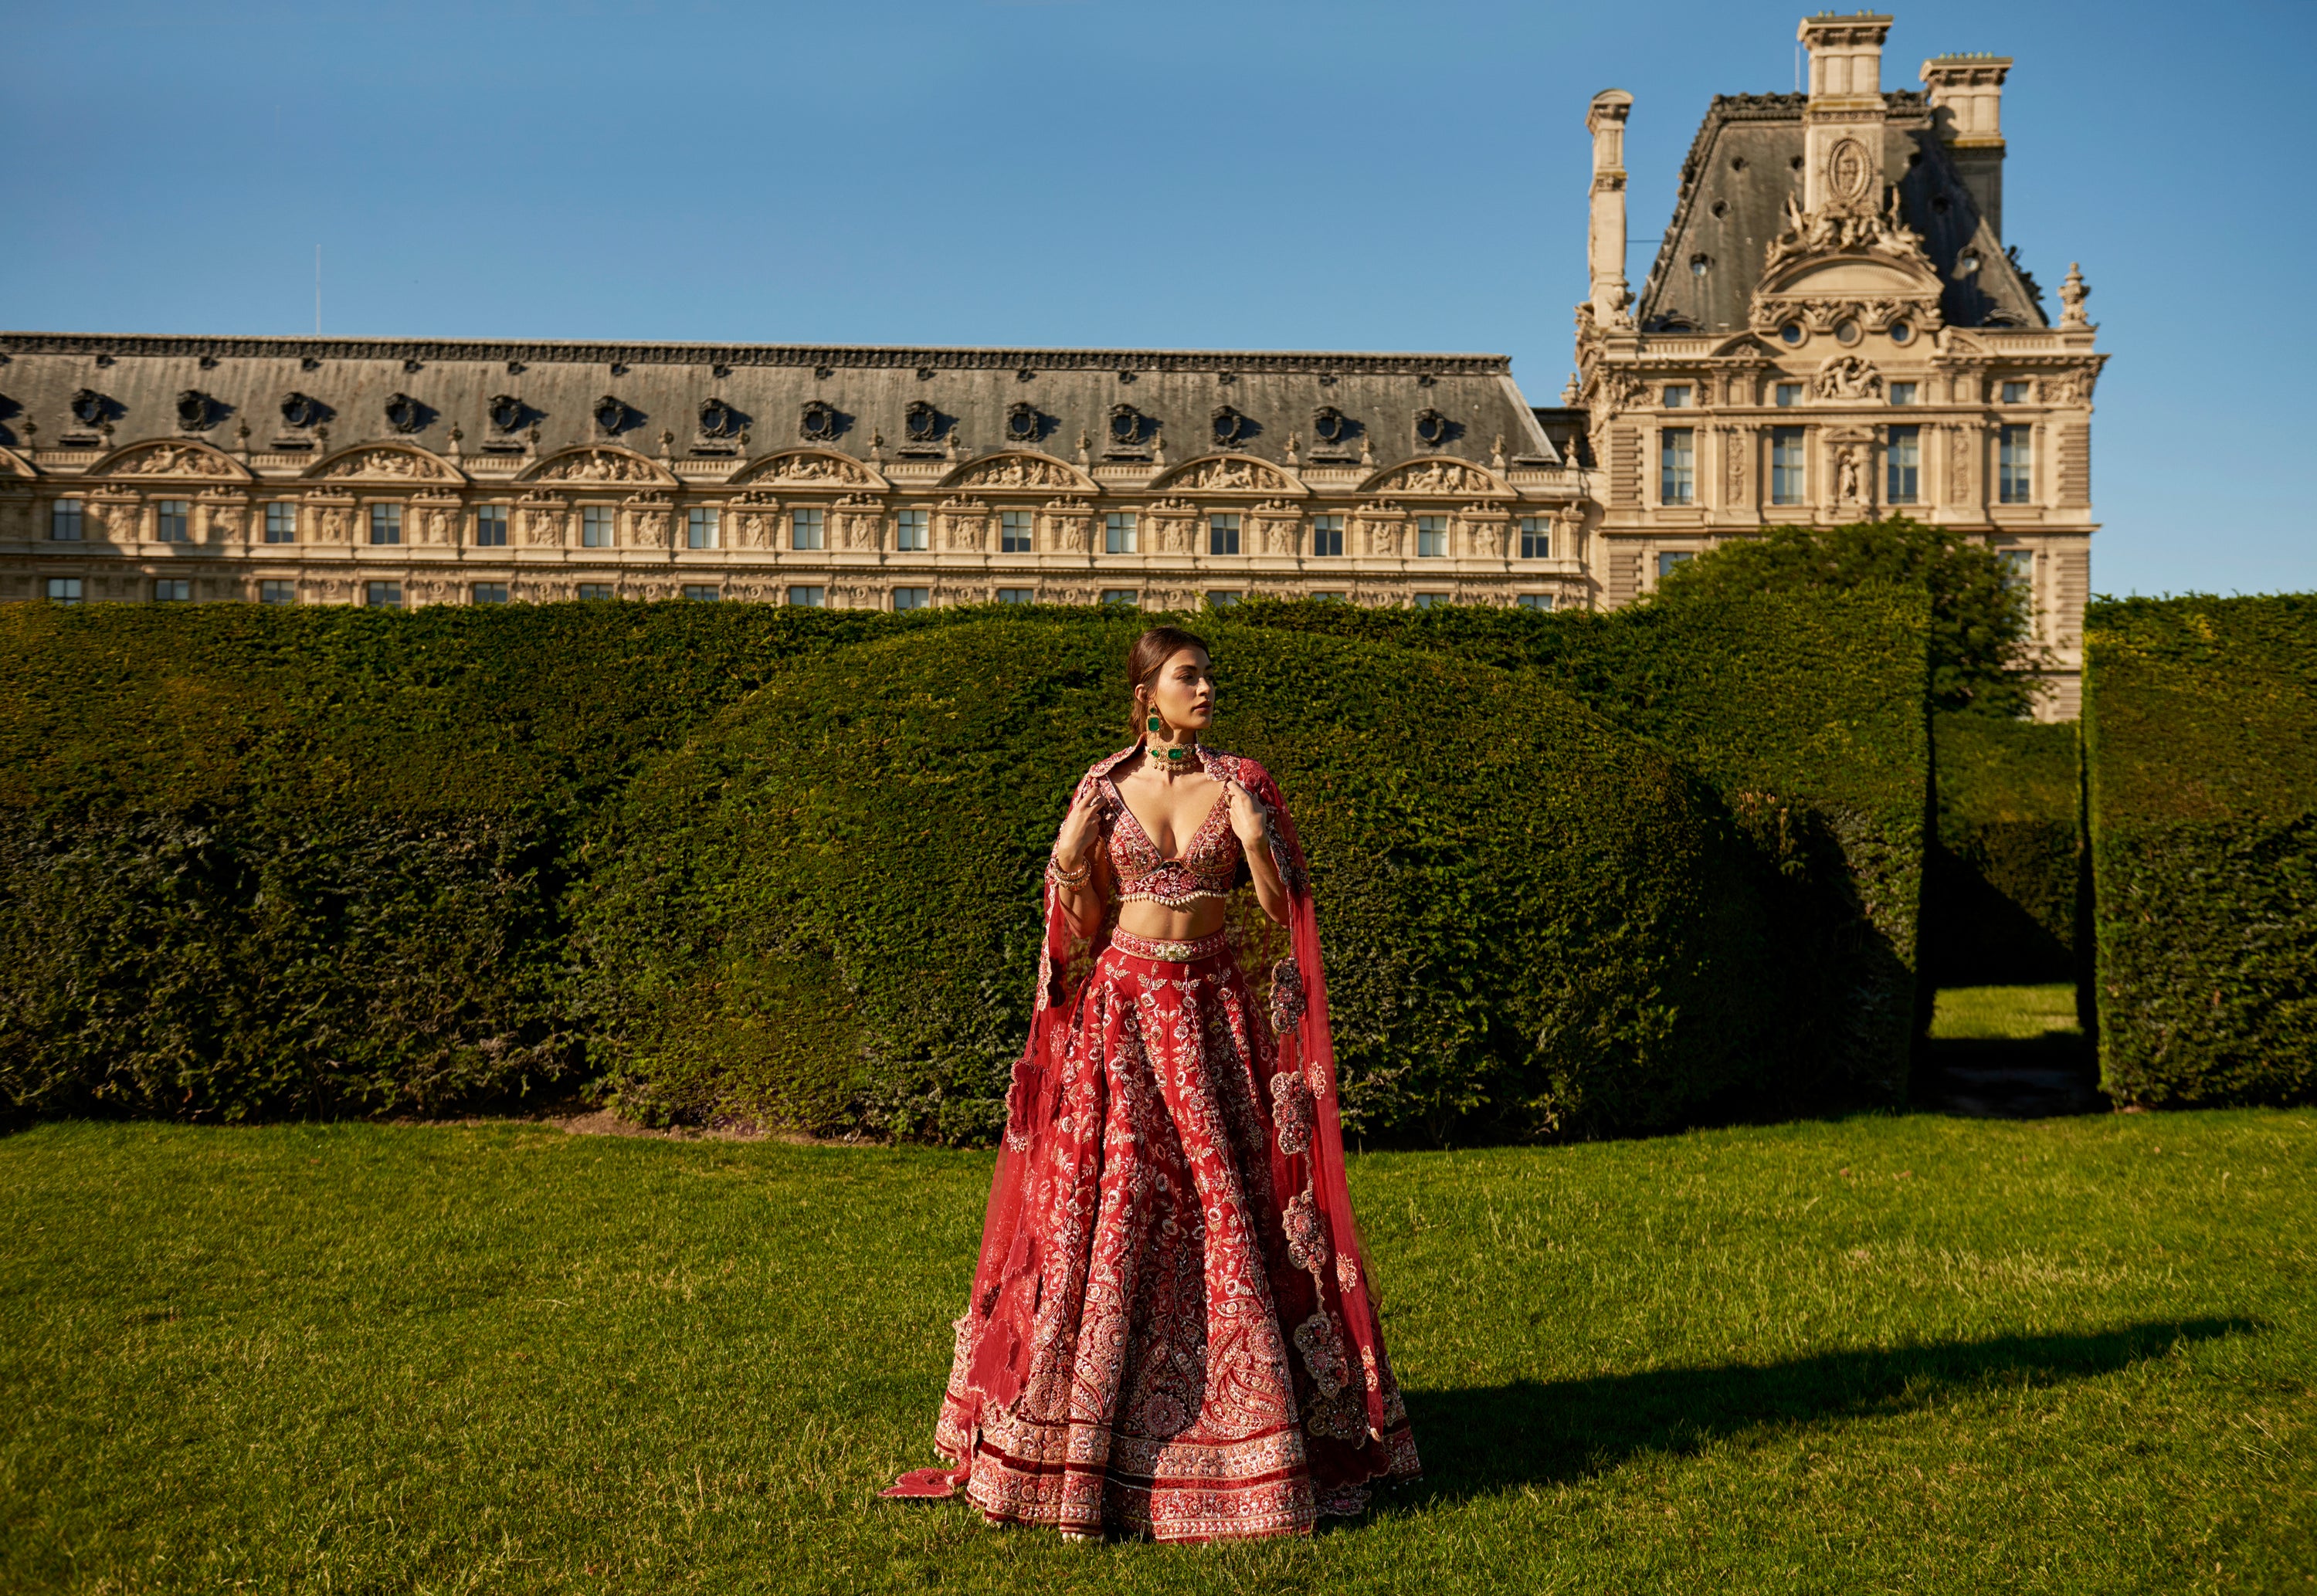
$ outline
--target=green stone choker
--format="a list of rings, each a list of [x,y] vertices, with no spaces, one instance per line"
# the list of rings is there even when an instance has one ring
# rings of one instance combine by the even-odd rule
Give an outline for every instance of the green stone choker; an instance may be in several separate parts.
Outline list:
[[[1154,769],[1178,773],[1188,768],[1188,754],[1197,747],[1195,744],[1176,744],[1161,747],[1146,740],[1146,756]],[[1146,727],[1149,733],[1157,734],[1165,729],[1162,718],[1153,714],[1147,718]]]

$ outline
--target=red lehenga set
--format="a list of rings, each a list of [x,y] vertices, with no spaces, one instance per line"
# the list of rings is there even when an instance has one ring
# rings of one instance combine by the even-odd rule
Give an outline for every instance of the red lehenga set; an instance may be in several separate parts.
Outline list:
[[[1290,953],[1274,967],[1267,1013],[1239,967],[1229,931],[1189,942],[1156,942],[1111,929],[1089,968],[1051,882],[1031,1039],[1015,1067],[978,1266],[935,1433],[935,1447],[955,1467],[914,1471],[886,1494],[945,1496],[960,1488],[990,1520],[1185,1541],[1309,1532],[1320,1514],[1361,1511],[1372,1483],[1416,1478],[1418,1454],[1387,1357],[1346,1186],[1323,972],[1305,859],[1275,782],[1255,762],[1202,749],[1209,772],[1238,782],[1266,809],[1270,853],[1291,898]],[[1221,798],[1176,860],[1163,859],[1120,795],[1112,772],[1142,753],[1139,744],[1091,767],[1078,790],[1097,804],[1121,902],[1143,897],[1172,906],[1229,895],[1248,872]]]

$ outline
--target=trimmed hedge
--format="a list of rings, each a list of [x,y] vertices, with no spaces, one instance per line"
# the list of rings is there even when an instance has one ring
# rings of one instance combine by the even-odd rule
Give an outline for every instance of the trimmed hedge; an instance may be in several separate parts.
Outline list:
[[[883,614],[743,606],[583,604],[388,613],[246,607],[0,607],[0,1110],[19,1115],[102,1111],[205,1119],[440,1110],[588,1083],[591,1040],[637,1103],[667,1113],[709,1112],[711,1064],[607,1030],[653,1010],[608,971],[602,894],[631,891],[632,801],[674,802],[655,763],[721,711],[793,671],[833,671],[856,644],[898,648],[996,626],[1025,656],[989,666],[1048,682],[1051,655],[1081,660],[1087,719],[1041,725],[1016,756],[1062,783],[1109,744],[1116,656],[1141,619],[1059,610]],[[1400,940],[1344,925],[1339,1012],[1367,1125],[1390,1135],[1533,1134],[1655,1125],[1707,1113],[1893,1100],[1903,1082],[1921,853],[1920,634],[1902,597],[1856,595],[1605,616],[1261,605],[1200,622],[1225,650],[1244,712],[1311,717],[1293,673],[1254,691],[1273,649],[1341,646],[1280,634],[1351,630],[1461,663],[1373,651],[1377,681],[1451,670],[1458,693],[1500,695],[1481,721],[1459,709],[1441,747],[1504,744],[1467,775],[1443,752],[1394,777],[1344,777],[1361,805],[1314,834],[1367,839],[1333,866],[1345,903],[1391,905]],[[1555,806],[1567,759],[1638,760],[1629,729],[1706,778],[1688,784],[1696,838],[1735,831],[1736,863],[1697,841],[1705,877],[1727,886],[1730,945],[1697,953],[1703,967],[1756,972],[1719,995],[1672,974],[1620,991],[1646,958],[1565,961],[1506,986],[1521,957],[1471,927],[1524,924],[1459,862],[1463,849],[1542,892],[1579,891],[1543,946],[1622,948],[1608,886],[1563,856],[1593,823]],[[903,1035],[875,994],[819,1015],[820,1044],[789,1028],[793,1086],[734,1089],[801,1121],[948,1137],[976,1135],[995,1103],[988,1071],[1011,1055],[1028,988],[998,954],[987,996],[956,1007],[935,1042],[859,1039]],[[804,943],[734,980],[821,994],[844,987]],[[1638,947],[1681,917],[1646,859],[1630,865]],[[1276,769],[1304,808],[1302,730],[1266,742],[1224,732]],[[997,875],[1024,949],[1035,932],[1034,872]],[[1393,725],[1341,685],[1337,718],[1412,745],[1424,720]],[[1051,794],[1016,814],[1015,846],[1042,851],[1060,800]],[[1507,793],[1513,766],[1548,784],[1481,817],[1463,791]],[[1615,759],[1560,689],[1615,725]],[[1686,1040],[1708,1016],[1721,1040]]]
[[[0,1111],[18,1115],[105,1111],[195,1119],[443,1110],[572,1078],[579,1063],[562,900],[591,816],[651,753],[679,743],[693,723],[756,687],[785,658],[908,623],[900,618],[749,606],[601,604],[381,612],[340,608],[0,606]]]
[[[2296,1103],[2317,1098],[2317,596],[2102,601],[2088,610],[2084,728],[2097,959],[2094,989],[2104,1089],[2118,1102],[2162,1106]]]
[[[1919,592],[1869,587],[1846,593],[1646,604],[1605,612],[1460,608],[1400,611],[1311,602],[1242,604],[1231,612],[1243,624],[1342,636],[1453,655],[1537,674],[1619,727],[1641,735],[1713,784],[1778,885],[1775,939],[1790,958],[1789,980],[1811,989],[1788,993],[1794,1107],[1904,1101],[1916,1036],[1928,1019],[1929,986],[1917,983],[1928,804],[1929,750],[1925,705],[1928,597]]]
[[[2022,985],[2074,981],[2078,976],[2080,856],[2078,728],[2075,724],[2006,720],[1971,713],[1935,717],[1937,816],[1926,926],[1926,966],[1936,985]]]
[[[817,1129],[979,1140],[1002,1123],[1004,1086],[1030,1015],[1042,862],[1075,782],[1089,762],[1123,743],[1119,665],[1141,622],[1084,612],[944,628],[847,650],[787,671],[635,784],[577,918],[605,1065],[623,1104],[658,1119],[768,1118]],[[1358,1133],[1402,1140],[1597,1133],[1669,1126],[1708,1103],[1782,1092],[1784,999],[1764,872],[1711,789],[1645,745],[1535,681],[1446,657],[1239,626],[1219,616],[1205,624],[1222,685],[1216,745],[1262,761],[1281,780],[1308,846],[1327,956],[1346,1122]],[[1250,910],[1243,935],[1276,944]]]

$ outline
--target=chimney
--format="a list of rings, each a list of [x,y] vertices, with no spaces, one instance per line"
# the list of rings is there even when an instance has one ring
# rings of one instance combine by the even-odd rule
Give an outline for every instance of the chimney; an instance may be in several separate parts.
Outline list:
[[[1593,138],[1593,165],[1589,208],[1588,253],[1589,301],[1597,322],[1604,327],[1631,325],[1626,308],[1632,299],[1624,274],[1626,242],[1626,173],[1623,161],[1623,133],[1633,97],[1623,90],[1610,89],[1597,94],[1590,103],[1586,124]]]
[[[2005,145],[2000,128],[2001,94],[2012,58],[1987,54],[1954,54],[1927,59],[1921,69],[1937,130],[1981,216],[1999,240],[2001,236],[2002,177]]]
[[[1828,13],[1803,19],[1797,35],[1810,51],[1809,96],[1805,109],[1804,211],[1851,213],[1881,210],[1883,186],[1883,125],[1886,115],[1880,83],[1881,55],[1892,17],[1864,12],[1847,16]]]

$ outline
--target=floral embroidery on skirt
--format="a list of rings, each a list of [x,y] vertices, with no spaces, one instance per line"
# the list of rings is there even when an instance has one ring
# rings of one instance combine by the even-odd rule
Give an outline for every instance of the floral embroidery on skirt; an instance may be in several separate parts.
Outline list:
[[[1041,1268],[1026,1378],[1011,1404],[981,1401],[970,1388],[978,1314],[958,1321],[955,1362],[935,1434],[938,1449],[966,1471],[965,1494],[992,1520],[1187,1541],[1309,1531],[1320,1513],[1360,1511],[1370,1483],[1415,1477],[1417,1456],[1389,1366],[1354,1369],[1339,1330],[1341,1271],[1328,1270],[1325,1224],[1312,1209],[1303,1150],[1310,1137],[1311,1094],[1297,1074],[1280,1081],[1268,1020],[1230,951],[1185,963],[1133,956],[1108,948],[1078,994],[1061,1057],[1060,1097],[1040,1167]],[[1383,1386],[1390,1428],[1372,1433],[1358,1405],[1362,1382]]]

